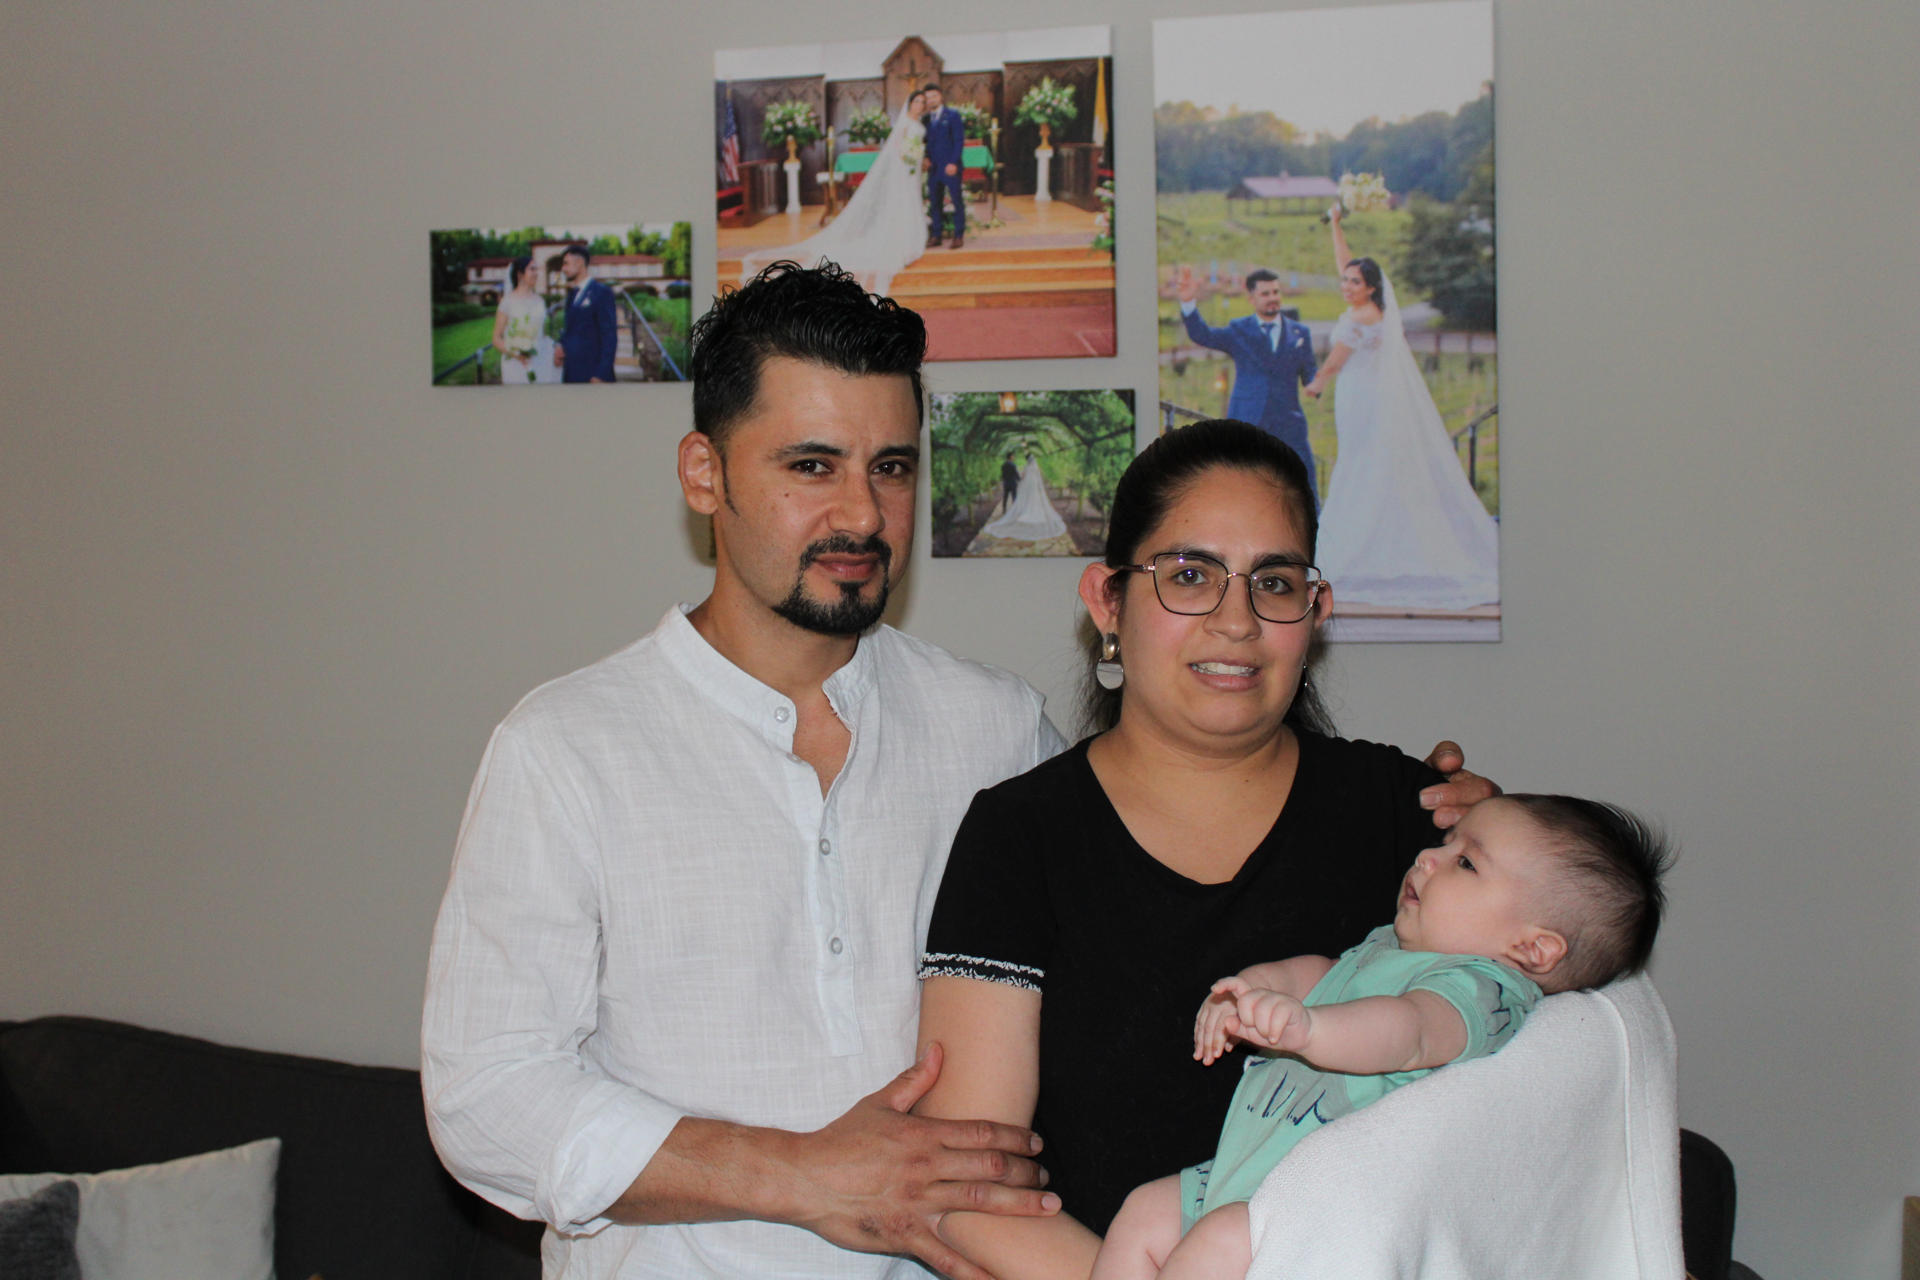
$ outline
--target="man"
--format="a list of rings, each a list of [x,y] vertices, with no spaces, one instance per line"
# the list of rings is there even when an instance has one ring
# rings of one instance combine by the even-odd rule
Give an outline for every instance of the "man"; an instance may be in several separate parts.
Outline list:
[[[945,107],[942,91],[938,85],[927,85],[925,89],[928,113],[924,118],[926,133],[925,156],[929,166],[927,194],[929,213],[929,231],[926,248],[936,248],[942,243],[945,205],[950,198],[953,208],[953,235],[948,247],[955,249],[963,247],[966,222],[965,204],[962,183],[965,140],[965,122],[958,112]]]
[[[585,245],[574,244],[562,251],[561,274],[571,290],[566,308],[564,329],[554,351],[554,365],[562,368],[564,383],[613,383],[618,333],[618,321],[611,287],[589,275],[590,254]]]
[[[1016,498],[1019,485],[1020,472],[1014,461],[1014,453],[1008,452],[1005,456],[1000,471],[1003,487],[1003,512],[1010,511]]]
[[[985,1278],[933,1234],[940,1212],[963,1206],[1026,1214],[1053,1212],[1026,1129],[917,1119],[905,1114],[939,1074],[939,1054],[913,1065],[918,997],[915,969],[951,837],[975,791],[1047,759],[1063,745],[1026,683],[875,625],[910,552],[918,464],[925,327],[915,314],[864,294],[848,275],[785,266],[718,301],[693,334],[694,428],[678,447],[683,495],[712,522],[716,567],[711,595],[620,653],[532,692],[495,732],[474,784],[434,942],[423,1028],[424,1086],[434,1140],[450,1171],[510,1212],[546,1220],[545,1274],[638,1277],[925,1275],[910,1263],[852,1252],[913,1254],[961,1280]]]
[[[1314,378],[1316,367],[1310,330],[1303,324],[1288,320],[1281,314],[1282,298],[1278,276],[1263,268],[1249,272],[1244,281],[1254,312],[1220,328],[1209,327],[1198,314],[1199,283],[1191,266],[1183,263],[1176,275],[1176,291],[1187,336],[1196,344],[1228,353],[1235,363],[1235,376],[1226,416],[1252,423],[1289,445],[1303,459],[1318,502],[1317,474],[1298,389]]]
[[[906,1114],[939,1075],[939,1050],[911,1065],[918,1020],[915,969],[950,840],[974,791],[1041,761],[1063,746],[1030,686],[876,624],[912,544],[925,331],[917,315],[865,294],[843,273],[778,265],[717,303],[693,331],[694,428],[678,446],[684,498],[712,521],[716,569],[711,594],[691,611],[677,606],[636,645],[530,693],[496,730],[473,786],[433,944],[423,1025],[423,1086],[433,1141],[451,1172],[496,1205],[549,1223],[542,1256],[547,1277],[924,1276],[913,1264],[873,1254],[913,1254],[956,1280],[988,1280],[934,1234],[941,1213],[959,1207],[1033,1216],[1058,1210],[1058,1199],[1039,1190],[1033,1135],[1012,1126],[926,1120]]]

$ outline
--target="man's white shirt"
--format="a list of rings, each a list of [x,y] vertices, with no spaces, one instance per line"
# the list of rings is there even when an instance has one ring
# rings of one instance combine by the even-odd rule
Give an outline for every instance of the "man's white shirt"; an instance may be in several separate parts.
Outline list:
[[[815,771],[793,752],[794,703],[725,660],[688,622],[681,605],[634,646],[530,693],[494,733],[471,791],[431,957],[423,1035],[423,1072],[433,1139],[448,1167],[473,1190],[516,1214],[547,1220],[547,1276],[885,1276],[893,1260],[843,1251],[800,1229],[755,1222],[624,1228],[597,1216],[632,1183],[683,1114],[804,1131],[819,1128],[911,1064],[917,1028],[916,966],[952,835],[976,791],[1041,762],[1064,745],[1025,682],[884,627],[863,636],[853,658],[824,688],[852,737],[845,764],[824,798]]]

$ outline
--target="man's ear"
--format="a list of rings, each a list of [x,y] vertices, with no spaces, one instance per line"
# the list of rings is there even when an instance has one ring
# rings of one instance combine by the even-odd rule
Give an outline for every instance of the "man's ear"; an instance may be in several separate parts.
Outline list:
[[[1539,926],[1529,926],[1517,940],[1508,947],[1506,958],[1510,964],[1538,982],[1552,972],[1566,956],[1568,945],[1564,936],[1559,932]]]
[[[1093,562],[1083,570],[1078,587],[1078,592],[1097,630],[1103,634],[1116,630],[1118,611],[1109,592],[1110,580],[1117,571],[1100,562]]]
[[[677,462],[679,479],[686,502],[696,513],[713,515],[724,499],[724,470],[717,447],[705,433],[695,430],[687,433],[679,443]]]

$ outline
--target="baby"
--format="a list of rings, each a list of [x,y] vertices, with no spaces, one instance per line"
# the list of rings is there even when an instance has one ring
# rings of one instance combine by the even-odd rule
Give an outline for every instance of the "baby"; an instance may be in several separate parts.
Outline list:
[[[1423,852],[1403,879],[1393,924],[1378,928],[1337,961],[1310,955],[1256,965],[1214,984],[1195,1021],[1195,1058],[1212,1065],[1238,1041],[1274,1052],[1248,1059],[1212,1161],[1136,1188],[1113,1222],[1093,1269],[1092,1280],[1242,1276],[1252,1262],[1248,1202],[1265,1176],[1306,1134],[1447,1063],[1490,1053],[1508,1042],[1541,994],[1598,986],[1641,968],[1649,956],[1665,902],[1660,882],[1670,859],[1664,841],[1640,821],[1613,806],[1562,796],[1513,795],[1477,804],[1440,847]]]

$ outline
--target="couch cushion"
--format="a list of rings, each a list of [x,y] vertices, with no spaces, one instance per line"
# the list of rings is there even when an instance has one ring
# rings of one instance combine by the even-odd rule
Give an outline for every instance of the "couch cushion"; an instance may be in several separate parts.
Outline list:
[[[75,1244],[79,1212],[79,1191],[74,1181],[66,1180],[54,1182],[29,1195],[0,1201],[0,1277],[30,1277],[36,1280],[82,1280]]]
[[[274,1185],[280,1140],[265,1139],[236,1148],[160,1163],[98,1173],[0,1174],[0,1195],[26,1194],[71,1180],[79,1195],[78,1227],[73,1247],[86,1280],[272,1280]],[[0,1277],[15,1274],[0,1268]]]
[[[249,1050],[93,1018],[53,1017],[0,1025],[0,1172],[101,1171],[164,1161],[272,1137],[281,1138],[274,1256],[277,1274],[298,1280],[317,1274],[342,1280],[387,1276],[442,1280],[538,1275],[538,1225],[518,1222],[465,1191],[443,1171],[428,1140],[417,1072]]]

